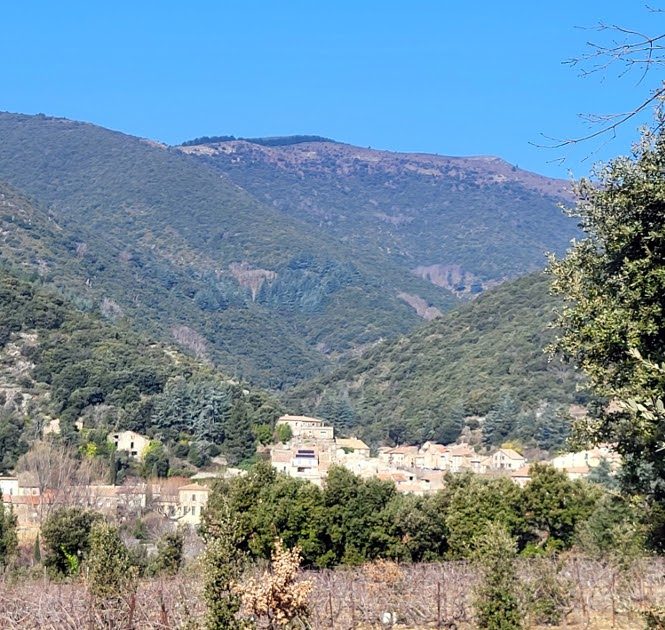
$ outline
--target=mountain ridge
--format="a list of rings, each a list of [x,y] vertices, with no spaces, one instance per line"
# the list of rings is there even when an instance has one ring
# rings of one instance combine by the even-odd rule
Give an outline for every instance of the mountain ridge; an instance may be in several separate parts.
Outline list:
[[[424,320],[452,309],[459,301],[544,264],[544,250],[561,251],[575,230],[552,198],[514,181],[496,179],[509,166],[499,160],[473,159],[474,169],[443,169],[430,174],[424,157],[404,157],[328,142],[302,143],[273,146],[233,141],[209,159],[195,148],[170,147],[76,120],[0,113],[0,180],[21,193],[27,220],[13,221],[11,211],[2,216],[2,259],[39,273],[84,308],[105,304],[110,317],[127,317],[150,334],[172,343],[175,336],[193,352],[202,348],[208,359],[228,373],[273,389],[282,389],[306,379],[380,341],[408,332]],[[437,165],[452,164],[449,158],[433,157]],[[303,164],[302,173],[293,171],[293,164]]]

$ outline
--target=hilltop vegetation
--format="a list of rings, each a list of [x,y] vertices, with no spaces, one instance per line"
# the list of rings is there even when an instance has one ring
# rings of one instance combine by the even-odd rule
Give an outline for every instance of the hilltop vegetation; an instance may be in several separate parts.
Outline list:
[[[403,337],[377,345],[362,356],[327,374],[292,390],[285,395],[284,401],[288,406],[320,415],[346,431],[360,433],[374,442],[384,441],[421,443],[431,438],[446,443],[455,440],[463,429],[465,416],[486,414],[493,411],[504,418],[497,433],[489,442],[499,444],[510,436],[533,442],[548,441],[537,433],[542,423],[556,425],[554,414],[542,416],[548,408],[584,401],[585,393],[576,390],[580,378],[573,369],[557,361],[550,361],[544,350],[555,334],[549,327],[558,300],[548,294],[549,280],[543,274],[534,274],[504,285]]]
[[[226,140],[180,149],[222,172],[262,201],[280,209],[284,215],[305,220],[317,231],[362,249],[362,255],[386,259],[409,273],[414,273],[461,295],[473,295],[504,280],[543,267],[545,251],[562,252],[575,232],[575,226],[557,207],[566,196],[566,183],[548,179],[523,171],[494,157],[457,158],[378,151],[325,141],[272,144]]]
[[[251,138],[236,137],[231,135],[225,136],[205,136],[186,141],[178,145],[185,147],[206,144],[213,144],[230,141],[239,140],[263,146],[286,146],[303,143],[320,142],[325,142],[332,143],[336,141],[321,136],[313,135],[301,135]]]

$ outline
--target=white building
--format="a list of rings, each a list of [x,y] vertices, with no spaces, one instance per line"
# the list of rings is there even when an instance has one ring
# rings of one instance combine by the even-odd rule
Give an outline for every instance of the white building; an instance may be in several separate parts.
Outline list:
[[[128,452],[130,456],[138,460],[142,460],[144,452],[150,442],[148,438],[132,431],[124,431],[109,434],[107,438],[110,442],[114,443],[116,450]]]

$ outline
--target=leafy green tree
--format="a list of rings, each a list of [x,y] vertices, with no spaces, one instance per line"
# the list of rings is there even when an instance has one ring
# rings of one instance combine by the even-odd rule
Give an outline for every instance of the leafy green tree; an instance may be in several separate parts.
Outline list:
[[[90,548],[90,532],[93,525],[101,519],[101,515],[96,512],[76,507],[62,507],[51,512],[42,525],[41,533],[45,550],[44,565],[59,575],[69,575],[72,565],[68,558],[74,558],[78,563],[85,558]]]
[[[522,493],[523,510],[527,517],[527,522],[533,530],[544,533],[546,537],[544,543],[547,549],[569,548],[572,544],[576,526],[591,514],[601,493],[593,486],[583,481],[570,481],[564,473],[546,465],[536,463],[531,466],[531,481],[527,484]]]
[[[293,433],[290,425],[286,424],[281,424],[277,426],[275,433],[277,441],[283,443],[290,441],[293,437]]]
[[[624,477],[629,487],[646,493],[661,501],[665,499],[665,427],[662,395],[665,390],[665,373],[657,367],[665,361],[664,294],[665,290],[665,142],[662,111],[657,118],[656,131],[645,130],[631,157],[619,157],[597,168],[590,179],[582,179],[577,186],[578,203],[572,214],[580,219],[586,238],[575,243],[563,259],[550,258],[550,270],[553,276],[553,289],[564,297],[566,305],[559,313],[557,323],[561,331],[554,348],[576,364],[587,376],[596,394],[633,403],[620,410],[601,409],[596,417],[578,427],[579,437],[588,442],[614,441],[624,458]]]
[[[498,524],[504,527],[512,537],[518,538],[522,548],[530,537],[530,531],[523,516],[521,500],[522,490],[510,480],[505,478],[489,479],[470,473],[448,477],[446,488],[441,492],[442,510],[447,532],[449,552],[453,557],[468,557],[475,549],[477,536],[481,534],[490,523]]]
[[[155,575],[175,575],[179,570],[183,562],[184,537],[182,531],[179,530],[174,532],[169,532],[160,537],[157,542],[157,554],[153,561],[149,564],[149,572]]]
[[[269,444],[272,442],[273,434],[273,427],[269,424],[253,424],[252,429],[253,433],[257,442],[264,446]]]
[[[385,548],[382,539],[385,529],[381,513],[396,493],[394,484],[373,478],[364,481],[343,467],[334,466],[329,469],[324,494],[324,504],[326,508],[326,527],[333,553],[337,561],[346,564],[358,564],[373,558],[380,557]]]
[[[153,476],[158,477],[167,477],[170,463],[168,455],[163,445],[159,442],[153,440],[147,447],[143,455],[143,460],[141,470],[142,475],[145,477]]]

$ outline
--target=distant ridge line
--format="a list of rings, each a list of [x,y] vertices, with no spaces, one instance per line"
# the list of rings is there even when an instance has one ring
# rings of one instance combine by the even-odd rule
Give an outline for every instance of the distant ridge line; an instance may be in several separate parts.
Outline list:
[[[300,135],[282,136],[260,137],[252,138],[236,137],[229,134],[224,136],[204,136],[192,139],[184,142],[179,145],[184,147],[233,141],[242,141],[263,146],[286,146],[303,143],[322,142],[340,144],[338,141],[328,138],[316,135]]]

